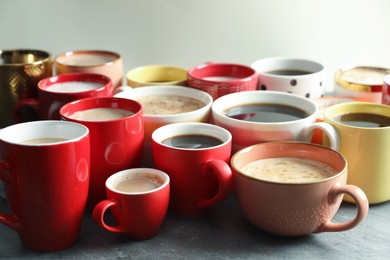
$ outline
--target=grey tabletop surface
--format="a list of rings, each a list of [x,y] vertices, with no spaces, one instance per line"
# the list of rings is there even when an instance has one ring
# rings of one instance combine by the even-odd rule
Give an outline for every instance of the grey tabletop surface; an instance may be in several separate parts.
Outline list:
[[[258,229],[248,222],[242,214],[233,194],[228,199],[216,206],[209,215],[196,218],[181,217],[169,212],[157,235],[152,239],[141,241],[134,241],[121,234],[110,233],[97,227],[91,219],[91,214],[86,212],[77,242],[73,246],[61,251],[45,253],[32,251],[24,249],[16,232],[3,225],[0,225],[0,258],[21,259],[122,259],[266,259],[390,259],[390,202],[370,206],[369,214],[362,224],[351,230],[343,232],[314,234],[300,237],[283,237],[271,235]],[[343,202],[339,211],[333,219],[334,222],[346,221],[354,217],[356,210],[355,205]],[[5,198],[0,198],[0,212],[9,212]]]

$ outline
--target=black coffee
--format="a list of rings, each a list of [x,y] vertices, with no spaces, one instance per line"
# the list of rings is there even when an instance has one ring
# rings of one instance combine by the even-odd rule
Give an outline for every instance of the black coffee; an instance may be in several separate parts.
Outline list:
[[[284,75],[288,76],[293,75],[305,75],[313,73],[313,72],[301,70],[289,69],[285,69],[281,70],[274,70],[266,72],[269,74],[280,75]]]
[[[385,116],[376,114],[366,113],[348,113],[344,114],[338,115],[332,119],[343,124],[352,126],[361,127],[373,128],[384,127],[390,126],[390,117]]]
[[[284,122],[296,120],[304,118],[310,115],[307,112],[299,108],[291,106],[279,104],[257,103],[259,104],[252,104],[242,105],[230,108],[224,111],[225,115],[232,118],[241,120],[257,122]]]
[[[206,148],[215,146],[219,145],[223,143],[223,141],[217,138],[211,136],[203,135],[179,135],[181,136],[177,136],[171,137],[163,141],[162,143],[173,147],[180,148],[195,149]]]

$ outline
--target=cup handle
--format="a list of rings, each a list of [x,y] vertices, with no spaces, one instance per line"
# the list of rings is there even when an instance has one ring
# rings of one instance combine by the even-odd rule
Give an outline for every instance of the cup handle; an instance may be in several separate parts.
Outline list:
[[[100,227],[108,231],[114,232],[117,233],[127,233],[127,229],[124,227],[119,225],[115,226],[113,226],[107,225],[104,219],[104,215],[107,210],[111,207],[119,207],[119,203],[117,201],[113,200],[104,200],[100,202],[95,206],[95,207],[92,214],[92,217],[95,223]]]
[[[310,142],[310,140],[315,129],[321,129],[328,137],[330,144],[330,148],[336,151],[339,151],[340,145],[339,135],[338,134],[335,128],[331,125],[325,122],[315,122],[304,129],[303,133],[306,140],[304,140]]]
[[[30,108],[34,110],[38,115],[39,111],[39,100],[34,98],[26,98],[21,100],[15,104],[15,107],[13,111],[13,117],[14,121],[19,123],[23,121],[22,114],[22,109],[25,108]]]
[[[15,214],[11,213],[8,214],[4,213],[0,213],[0,222],[4,224],[14,230],[18,232],[21,230],[21,225],[19,220]],[[0,180],[4,182],[9,180],[10,179],[9,170],[8,172],[9,167],[7,163],[3,161],[0,161]]]
[[[351,196],[354,200],[357,206],[357,213],[354,219],[347,222],[341,223],[334,223],[330,220],[319,227],[314,233],[327,232],[336,232],[345,231],[351,229],[355,227],[364,220],[368,213],[369,208],[369,204],[367,198],[365,194],[361,189],[356,186],[352,185],[345,185],[338,183],[336,183],[329,192],[328,197],[328,201],[330,205],[334,203],[337,199],[337,198],[343,194],[347,194]]]
[[[134,89],[130,86],[120,86],[116,88],[114,92],[114,94],[117,94],[123,92],[128,91],[132,89]]]
[[[232,188],[232,172],[230,167],[225,161],[221,160],[210,160],[203,163],[201,171],[203,176],[206,176],[210,174],[216,174],[218,181],[218,189],[214,197],[204,200],[199,201],[198,206],[203,208],[204,207],[209,207],[224,200],[230,193]]]

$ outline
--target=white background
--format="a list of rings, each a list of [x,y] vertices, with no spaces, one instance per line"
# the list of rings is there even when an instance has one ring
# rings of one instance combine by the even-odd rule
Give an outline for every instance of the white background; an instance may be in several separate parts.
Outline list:
[[[119,53],[123,58],[125,72],[136,66],[155,64],[167,64],[189,68],[207,61],[239,63],[249,65],[257,59],[274,56],[284,56],[314,59],[321,62],[328,67],[329,79],[328,90],[333,89],[333,74],[336,69],[348,65],[364,65],[390,68],[390,1],[386,0],[0,0],[0,49],[21,48],[32,48],[45,50],[51,52],[53,57],[65,51],[88,49],[110,50]]]

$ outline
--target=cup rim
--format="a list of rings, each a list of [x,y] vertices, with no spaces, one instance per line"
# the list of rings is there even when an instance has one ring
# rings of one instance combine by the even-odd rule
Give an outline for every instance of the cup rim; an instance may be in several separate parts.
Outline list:
[[[202,151],[215,149],[224,146],[230,142],[232,142],[232,136],[230,132],[224,128],[213,124],[200,122],[177,122],[179,123],[174,123],[161,126],[155,130],[153,132],[151,137],[154,142],[162,146],[170,149],[186,151]],[[173,132],[169,129],[174,129],[178,127],[188,127],[185,129],[192,129],[184,133],[187,134],[202,134],[214,137],[219,139],[223,142],[218,145],[210,147],[194,149],[189,148],[175,147],[165,144],[162,141],[167,139],[173,136],[180,135],[178,134],[170,134],[169,136],[165,136],[164,139],[155,137],[160,134],[160,132],[164,131]],[[206,130],[210,130],[216,131],[212,134]],[[200,130],[200,132],[195,132],[194,129]],[[224,138],[222,140],[221,136],[222,134]]]
[[[0,50],[0,55],[10,52],[10,53],[19,52],[28,54],[32,54],[37,53],[42,56],[42,58],[36,61],[29,63],[30,62],[18,63],[0,63],[0,67],[4,67],[9,66],[7,67],[27,66],[33,66],[51,61],[52,54],[49,52],[44,50],[36,49],[28,49],[23,48],[19,49],[17,48],[15,49],[4,49]]]
[[[333,105],[325,109],[323,114],[326,121],[329,121],[338,126],[353,129],[358,129],[366,131],[379,131],[385,129],[389,129],[390,126],[378,127],[371,127],[355,126],[344,124],[333,119],[337,115],[348,113],[352,113],[350,110],[346,110],[342,113],[335,113],[332,117],[331,113],[341,108],[354,106],[361,107],[357,110],[360,110],[364,112],[368,111],[372,114],[383,115],[378,110],[388,110],[390,114],[390,108],[388,105],[371,102],[357,101],[350,102],[346,102],[338,104]]]
[[[142,110],[142,105],[138,102],[134,100],[115,97],[91,97],[89,98],[84,98],[77,100],[69,102],[61,107],[59,111],[61,118],[64,120],[76,122],[82,124],[86,123],[91,124],[100,124],[110,122],[117,122],[131,118],[137,117],[138,115],[142,114],[143,108]],[[131,103],[136,105],[137,111],[127,116],[121,118],[109,120],[99,121],[91,121],[74,119],[69,117],[71,115],[77,111],[75,111],[71,114],[64,113],[69,107],[77,105],[81,103],[95,103],[97,102],[105,104],[105,102],[124,102]],[[80,111],[96,108],[104,107],[106,106],[91,106],[90,108],[86,108],[82,110],[77,110]],[[120,107],[115,107],[118,108]]]
[[[67,51],[59,54],[54,58],[54,62],[63,66],[74,68],[83,68],[87,67],[91,68],[94,67],[109,66],[113,64],[119,60],[121,60],[121,55],[113,51],[103,50],[70,50],[72,51]],[[61,58],[70,57],[68,56],[77,55],[92,55],[94,54],[114,57],[114,59],[110,61],[99,64],[91,65],[78,65],[68,64],[61,62]]]
[[[323,73],[326,69],[325,65],[318,61],[313,59],[300,58],[292,57],[287,57],[281,56],[283,57],[270,57],[258,59],[251,63],[250,67],[251,67],[260,75],[266,75],[267,77],[274,78],[304,78]],[[269,69],[267,70],[260,70],[258,67],[263,63],[278,62],[282,62],[280,61],[293,62],[297,62],[309,64],[313,66],[317,66],[318,68],[314,71],[307,74],[297,75],[279,75],[268,73]]]
[[[284,93],[286,92],[267,90],[268,91],[254,90],[252,91],[247,91],[231,93],[218,98],[213,103],[211,108],[213,115],[218,117],[223,118],[223,120],[242,125],[252,126],[257,125],[266,125],[271,126],[276,124],[281,126],[284,125],[295,124],[295,123],[307,120],[312,117],[316,118],[319,112],[318,107],[314,101],[304,97],[290,93]],[[263,95],[285,97],[290,97],[305,103],[311,106],[312,111],[308,111],[308,109],[305,109],[305,112],[309,112],[309,115],[303,118],[298,119],[289,121],[279,122],[262,122],[248,121],[232,118],[227,116],[223,114],[223,111],[232,107],[248,104],[255,103],[265,103],[261,101],[259,102],[241,102],[243,96],[247,96],[251,97],[255,95]],[[233,106],[230,101],[228,106],[222,106],[223,102],[229,99],[233,99],[238,101]],[[290,105],[289,103],[281,102],[277,104]],[[221,105],[221,108],[217,110],[216,107]],[[301,106],[293,106],[301,109]]]
[[[212,80],[206,79],[197,75],[198,72],[211,67],[238,67],[240,68],[248,71],[248,75],[244,77],[242,77],[235,79],[230,79],[225,81],[230,82],[239,82],[251,80],[252,76],[257,76],[257,74],[256,70],[249,66],[242,64],[237,63],[233,63],[205,62],[207,63],[197,65],[193,67],[188,70],[188,76],[201,81],[216,83],[221,83],[221,81]],[[231,76],[229,75],[211,75],[214,76]]]
[[[111,78],[101,74],[84,72],[72,72],[70,73],[66,73],[60,74],[53,76],[48,77],[43,79],[38,82],[38,88],[42,91],[50,93],[66,94],[85,93],[94,92],[108,87],[112,87],[112,82]],[[47,88],[54,84],[68,82],[76,82],[74,81],[81,82],[85,82],[100,83],[105,84],[98,88],[84,91],[70,92],[48,91]],[[67,80],[69,78],[75,78],[77,79]]]
[[[186,117],[204,111],[210,110],[213,103],[213,99],[209,93],[193,88],[184,86],[170,85],[154,85],[150,86],[145,86],[137,88],[132,88],[127,91],[123,91],[115,94],[114,97],[122,98],[127,99],[133,99],[131,92],[136,91],[142,94],[136,97],[142,96],[157,95],[159,94],[152,94],[153,90],[158,89],[166,89],[171,90],[175,93],[169,94],[161,94],[164,95],[171,95],[182,96],[178,93],[179,91],[193,93],[184,97],[190,97],[202,102],[202,100],[195,98],[196,94],[204,96],[208,101],[204,106],[199,108],[195,110],[182,113],[172,114],[167,114],[163,115],[161,114],[153,115],[147,114],[143,114],[143,118],[157,119],[166,120],[173,119],[177,117]],[[148,90],[152,93],[147,93]],[[127,95],[126,92],[129,92]]]
[[[293,186],[304,185],[310,185],[322,183],[327,182],[334,179],[339,177],[344,174],[348,174],[347,170],[348,168],[348,163],[345,157],[339,152],[331,149],[322,145],[317,144],[298,141],[272,141],[270,142],[260,143],[245,147],[239,150],[231,157],[230,162],[231,167],[234,169],[233,174],[237,174],[245,178],[256,182],[267,183],[275,185],[288,186],[295,185]],[[272,145],[289,145],[287,146],[295,145],[315,147],[315,149],[323,150],[333,154],[342,160],[344,167],[335,174],[324,179],[318,181],[298,183],[294,182],[290,183],[286,183],[268,180],[261,179],[250,176],[241,172],[241,170],[237,168],[234,162],[239,156],[246,152],[262,146],[270,146]],[[277,156],[273,157],[267,157],[261,159],[272,158],[278,158],[283,156]],[[330,166],[334,168],[332,164]]]
[[[105,182],[105,187],[111,191],[115,193],[132,196],[133,195],[140,195],[153,193],[163,189],[167,186],[168,186],[170,182],[170,178],[168,174],[158,169],[152,168],[132,168],[130,169],[126,169],[115,173],[108,177]],[[153,175],[157,175],[162,178],[163,178],[163,184],[154,189],[149,190],[141,192],[125,192],[114,189],[113,184],[115,180],[124,176],[130,175],[145,174],[150,174],[151,172]]]
[[[32,147],[33,146],[37,147],[48,146],[52,147],[53,146],[65,144],[73,142],[78,141],[86,137],[90,132],[88,128],[82,124],[76,122],[57,120],[41,120],[37,121],[33,121],[15,124],[4,128],[0,130],[0,140],[7,143],[15,145],[26,146]],[[31,144],[27,143],[21,143],[26,140],[19,141],[11,140],[8,137],[9,132],[15,133],[17,131],[16,129],[23,127],[31,127],[36,128],[36,125],[44,125],[44,127],[50,127],[50,129],[56,128],[61,129],[68,128],[65,126],[76,128],[77,133],[78,134],[74,133],[75,136],[65,140],[56,142],[46,143],[35,143]],[[44,137],[42,136],[30,138],[30,139],[41,138],[58,138],[58,135],[53,136],[49,136],[45,135]],[[54,134],[53,130],[49,133]],[[60,137],[64,137],[63,135]]]

